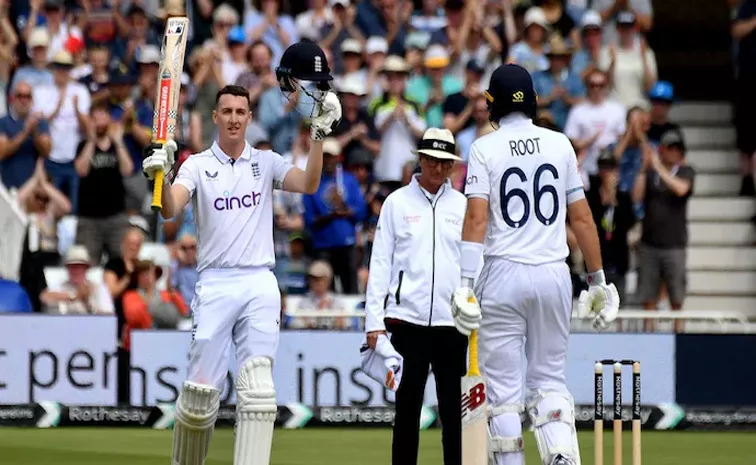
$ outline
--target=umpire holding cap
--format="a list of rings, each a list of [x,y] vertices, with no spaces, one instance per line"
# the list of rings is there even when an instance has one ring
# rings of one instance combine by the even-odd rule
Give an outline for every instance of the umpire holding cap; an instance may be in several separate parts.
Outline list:
[[[420,174],[414,174],[409,184],[391,193],[383,205],[375,232],[367,285],[366,320],[367,344],[374,348],[379,334],[389,332],[392,345],[404,358],[402,379],[396,394],[396,413],[393,434],[392,465],[417,465],[420,417],[426,383],[430,367],[435,375],[436,387],[442,431],[444,465],[459,465],[461,461],[461,379],[466,369],[467,337],[456,330],[451,312],[450,297],[460,284],[460,255],[459,248],[466,205],[466,196],[452,188],[449,177],[455,162],[461,160],[456,154],[455,140],[451,132],[445,129],[429,128],[425,132],[417,150],[413,151],[419,158]]]

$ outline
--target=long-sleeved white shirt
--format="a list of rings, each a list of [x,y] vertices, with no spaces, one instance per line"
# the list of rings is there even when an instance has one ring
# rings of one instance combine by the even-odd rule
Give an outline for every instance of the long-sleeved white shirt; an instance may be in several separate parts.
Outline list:
[[[463,222],[467,204],[465,196],[452,188],[448,180],[434,196],[423,189],[414,176],[410,183],[389,195],[383,205],[374,237],[367,290],[365,331],[385,330],[384,318],[392,318],[422,326],[454,326],[450,303],[452,294],[460,284],[460,245]]]

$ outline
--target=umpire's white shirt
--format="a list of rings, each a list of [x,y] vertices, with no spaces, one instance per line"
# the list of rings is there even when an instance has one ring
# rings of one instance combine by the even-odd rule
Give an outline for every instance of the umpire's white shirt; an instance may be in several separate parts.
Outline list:
[[[281,189],[285,176],[293,166],[275,152],[256,150],[247,142],[241,156],[235,161],[222,151],[216,141],[209,149],[189,157],[181,166],[174,182],[188,189],[193,203],[198,234],[198,270],[261,267],[273,268],[275,261],[273,242],[273,205],[272,196],[274,188]]]
[[[426,191],[419,185],[416,174],[407,186],[402,187],[388,196],[383,205],[375,233],[370,265],[366,304],[366,331],[385,330],[384,318],[394,318],[414,324],[428,326],[454,326],[450,305],[451,296],[460,283],[460,253],[459,248],[467,200],[463,194],[453,189],[448,181],[439,190],[435,196]]]

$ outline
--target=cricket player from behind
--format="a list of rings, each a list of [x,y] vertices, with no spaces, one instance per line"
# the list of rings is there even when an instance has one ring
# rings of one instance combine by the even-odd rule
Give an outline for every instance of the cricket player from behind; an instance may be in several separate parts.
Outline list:
[[[522,465],[524,461],[521,414],[525,410],[531,419],[542,465],[581,465],[575,424],[574,402],[566,387],[565,368],[572,307],[572,286],[567,263],[566,221],[568,217],[586,260],[589,288],[579,299],[579,316],[592,318],[596,327],[603,328],[617,317],[620,298],[614,285],[606,283],[602,266],[597,231],[585,196],[574,150],[569,140],[563,134],[533,125],[537,101],[531,77],[525,69],[516,65],[502,65],[493,72],[485,95],[488,101],[491,121],[498,124],[498,130],[476,140],[471,146],[465,192],[468,202],[461,243],[461,266],[462,286],[453,294],[452,303],[458,329],[468,332],[479,327],[479,355],[489,392],[490,463],[497,465]],[[473,291],[472,285],[482,255],[484,263]],[[523,350],[527,361],[525,374],[522,367]],[[526,393],[523,399],[523,375]]]
[[[312,142],[305,171],[285,162],[277,152],[255,150],[244,138],[250,119],[250,100],[247,90],[238,86],[226,86],[218,92],[213,117],[219,136],[209,149],[191,156],[182,164],[172,185],[166,183],[162,195],[162,217],[171,218],[192,201],[198,228],[198,264],[199,278],[192,303],[193,322],[187,379],[183,385],[176,404],[172,465],[202,465],[205,461],[218,412],[220,396],[229,362],[228,346],[233,342],[238,366],[236,387],[235,465],[268,465],[277,406],[271,368],[278,344],[281,303],[277,280],[272,272],[274,264],[272,193],[275,188],[298,193],[314,193],[318,188],[322,166],[322,140],[341,118],[341,107],[337,96],[329,90],[332,77],[323,51],[313,42],[299,42],[286,49],[276,71],[282,91],[294,93],[295,98],[305,93],[314,103],[311,125]],[[150,179],[158,169],[169,174],[174,162],[175,142],[151,145],[142,169]]]

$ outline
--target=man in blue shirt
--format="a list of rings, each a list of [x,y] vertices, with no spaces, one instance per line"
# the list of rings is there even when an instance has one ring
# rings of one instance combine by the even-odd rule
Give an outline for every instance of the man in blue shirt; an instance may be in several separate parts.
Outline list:
[[[561,37],[555,36],[550,42],[546,52],[550,66],[548,70],[535,72],[533,76],[534,86],[539,97],[538,102],[539,107],[546,109],[552,114],[556,125],[560,130],[564,128],[570,108],[585,96],[585,88],[579,76],[570,69],[570,62],[573,51],[566,45]]]
[[[32,87],[25,82],[19,82],[11,94],[9,114],[4,117],[0,118],[0,174],[3,184],[8,188],[19,188],[32,177],[39,157],[46,157],[50,154],[51,143],[48,122],[39,115],[31,114],[32,102]]]
[[[358,294],[357,275],[357,266],[355,253],[356,235],[356,225],[365,218],[367,209],[358,181],[349,173],[342,170],[339,161],[341,147],[335,138],[326,138],[323,142],[323,169],[319,188],[315,194],[303,196],[305,226],[311,239],[311,244],[316,256],[329,262],[341,284],[342,292],[349,294]]]

